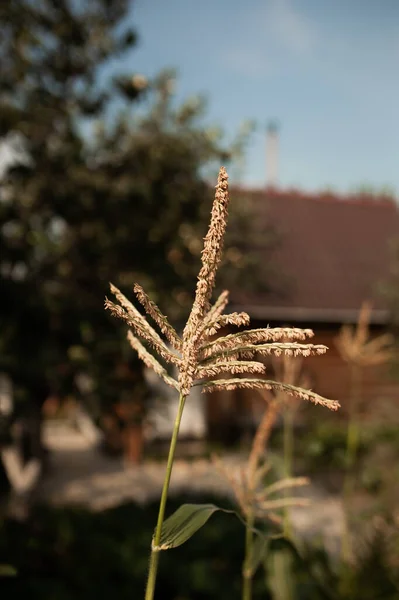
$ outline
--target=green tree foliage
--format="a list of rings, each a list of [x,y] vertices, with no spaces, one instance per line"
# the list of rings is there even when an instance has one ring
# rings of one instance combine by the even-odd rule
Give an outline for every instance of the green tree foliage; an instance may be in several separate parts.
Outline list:
[[[120,54],[135,42],[135,33],[120,26],[128,7],[128,0],[100,0],[78,3],[67,0],[5,0],[0,7],[1,40],[0,51],[2,74],[0,85],[0,136],[4,139],[7,134],[18,132],[25,137],[32,160],[30,168],[14,168],[1,183],[0,220],[1,268],[3,291],[0,306],[0,368],[11,374],[17,390],[17,398],[42,402],[51,387],[68,375],[66,351],[75,341],[81,326],[72,302],[66,301],[66,289],[61,290],[61,279],[65,280],[65,265],[61,260],[65,250],[64,238],[78,221],[84,220],[84,181],[90,179],[84,158],[84,146],[78,123],[85,117],[100,114],[112,97],[112,92],[100,90],[95,75],[105,61]],[[85,298],[83,289],[79,303],[83,309]],[[71,284],[75,276],[70,273]]]
[[[0,577],[0,585],[5,597],[20,596],[43,600],[88,600],[116,596],[121,599],[142,598],[148,571],[146,551],[158,508],[156,503],[150,503],[145,507],[130,504],[94,513],[85,509],[36,507],[25,522],[7,519],[0,531],[0,562],[12,564],[18,573],[16,577]],[[274,582],[283,591],[288,582],[279,580],[280,573],[270,571],[271,558],[284,550],[289,551],[292,561],[292,576],[297,600],[394,600],[398,598],[399,575],[397,559],[398,545],[395,549],[386,537],[377,532],[370,538],[369,543],[359,546],[356,564],[342,577],[336,557],[329,555],[323,547],[304,548],[300,555],[291,544],[281,539],[276,539],[269,545],[266,569],[259,568],[254,579],[254,600],[268,600],[276,597],[272,592]],[[159,598],[166,600],[189,598],[193,600],[227,600],[240,597],[243,552],[242,541],[242,524],[230,515],[220,514],[210,527],[203,527],[191,541],[183,546],[164,553],[159,572]],[[219,497],[190,497],[171,498],[169,510],[173,511],[184,502],[221,502]]]
[[[18,397],[42,402],[49,391],[71,392],[76,372],[88,373],[94,380],[93,396],[108,405],[136,387],[136,398],[140,396],[140,372],[124,339],[124,327],[115,325],[102,308],[109,280],[127,291],[137,280],[174,320],[186,315],[198,267],[198,253],[206,227],[212,193],[207,180],[242,147],[246,135],[238,136],[226,151],[219,133],[204,124],[204,102],[193,98],[177,106],[173,89],[174,74],[165,71],[151,82],[131,72],[108,81],[101,74],[102,67],[135,43],[136,35],[125,26],[129,0],[96,0],[77,2],[70,0],[5,0],[0,6],[0,25],[4,33],[0,44],[0,60],[4,67],[0,84],[0,137],[19,132],[25,137],[32,164],[10,168],[0,187],[0,264],[4,286],[0,301],[0,370],[10,373],[17,387]],[[232,217],[231,247],[226,259],[235,269],[225,269],[228,286],[237,278],[246,277],[252,286],[260,286],[256,261],[244,252],[249,233],[252,240],[258,233],[246,206],[237,202]]]

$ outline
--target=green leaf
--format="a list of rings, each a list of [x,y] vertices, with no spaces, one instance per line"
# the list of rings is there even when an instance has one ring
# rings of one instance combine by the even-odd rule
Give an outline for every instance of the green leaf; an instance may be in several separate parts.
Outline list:
[[[286,547],[269,554],[266,564],[267,565],[268,585],[275,600],[294,600],[295,596],[294,591],[294,584],[295,584],[293,572],[293,557],[288,547]]]
[[[17,571],[13,566],[4,564],[0,564],[0,577],[11,576],[15,576],[17,575]]]
[[[263,535],[255,534],[254,542],[252,547],[252,551],[245,569],[249,576],[252,577],[254,576],[260,564],[264,561],[268,547],[269,540]]]
[[[234,514],[234,511],[222,509],[213,504],[184,504],[178,508],[176,512],[166,519],[162,527],[160,543],[157,550],[166,550],[180,546],[193,536],[209,519],[215,512],[220,511]]]

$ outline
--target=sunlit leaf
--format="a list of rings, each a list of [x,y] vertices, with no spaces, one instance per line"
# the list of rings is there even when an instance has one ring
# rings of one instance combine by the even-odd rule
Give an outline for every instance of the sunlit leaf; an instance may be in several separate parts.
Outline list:
[[[250,577],[254,576],[259,566],[265,559],[268,547],[268,539],[264,536],[256,533],[251,553],[248,561],[245,566],[245,570]]]
[[[215,512],[220,511],[230,513],[235,513],[233,511],[222,509],[213,504],[184,504],[178,508],[176,512],[166,519],[162,527],[161,539],[158,549],[165,550],[177,547],[181,545],[191,538],[209,519]]]

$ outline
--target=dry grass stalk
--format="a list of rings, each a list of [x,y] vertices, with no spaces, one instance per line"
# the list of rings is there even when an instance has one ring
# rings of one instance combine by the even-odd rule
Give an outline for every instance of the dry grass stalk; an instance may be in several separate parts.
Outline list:
[[[105,308],[109,310],[114,316],[123,320],[132,328],[134,332],[156,350],[160,356],[168,363],[179,365],[180,361],[179,357],[172,353],[158,334],[150,325],[147,321],[116,287],[111,284],[111,291],[115,294],[121,305],[117,305],[107,299],[105,301]]]
[[[234,361],[224,362],[220,362],[209,366],[200,366],[197,370],[197,377],[201,379],[217,376],[224,373],[237,374],[264,374],[267,368],[261,363],[254,361]]]
[[[291,396],[323,406],[332,410],[337,410],[340,405],[338,401],[326,399],[311,390],[305,390],[299,387],[294,386],[271,380],[250,378],[246,379],[238,379],[232,378],[230,379],[207,382],[203,384],[203,392],[212,392],[225,390],[244,389],[266,389],[284,393]]]
[[[216,466],[229,482],[241,512],[245,520],[246,529],[245,542],[245,557],[242,569],[243,582],[242,595],[243,600],[252,600],[252,583],[255,572],[251,562],[254,550],[254,528],[257,519],[265,519],[282,528],[285,536],[290,537],[288,525],[288,511],[290,507],[307,506],[310,501],[306,498],[293,496],[292,492],[294,488],[302,487],[310,482],[306,477],[285,477],[268,485],[264,485],[265,476],[271,469],[271,463],[265,459],[266,449],[272,430],[282,406],[281,398],[282,392],[278,391],[268,404],[252,442],[252,447],[245,467],[232,469],[215,457],[214,461]],[[265,392],[263,388],[261,393],[265,399]],[[286,359],[293,362],[294,358],[290,357]]]
[[[358,322],[355,328],[348,325],[343,325],[336,339],[336,345],[341,356],[347,363],[361,367],[374,366],[386,363],[393,358],[393,346],[394,340],[392,335],[388,334],[384,334],[371,339],[369,329],[372,306],[369,302],[364,302],[360,310]]]
[[[138,338],[133,335],[130,330],[127,335],[129,341],[131,346],[137,353],[139,357],[147,367],[152,369],[170,386],[178,390],[178,386],[177,381],[170,377],[166,370],[156,359],[143,345]]]
[[[274,375],[277,380],[290,385],[295,385],[304,388],[309,388],[309,379],[306,375],[302,373],[303,363],[302,358],[296,358],[285,354],[281,357],[272,356],[272,364]],[[287,410],[295,411],[297,409],[298,403],[290,401],[286,406]],[[278,399],[280,402],[285,403],[286,399],[285,393],[280,392]]]
[[[147,296],[142,287],[135,283],[134,290],[137,298],[144,308],[148,315],[150,315],[157,324],[162,333],[163,333],[175,350],[180,351],[182,347],[182,341],[174,329],[169,323],[166,316],[164,316],[156,304]]]
[[[249,325],[250,319],[248,313],[239,313],[235,312],[230,314],[224,315],[219,316],[216,320],[212,321],[205,329],[205,337],[211,336],[216,334],[219,329],[228,325],[233,325],[239,327]]]
[[[210,309],[204,318],[203,323],[201,329],[201,334],[205,327],[209,326],[210,323],[215,320],[221,315],[222,315],[228,303],[229,297],[229,292],[225,289],[219,296],[215,303]]]
[[[265,487],[263,482],[265,477],[271,468],[270,462],[264,459],[267,444],[281,406],[277,400],[273,399],[268,404],[262,419],[257,429],[246,465],[235,469],[224,463],[218,458],[214,456],[213,461],[216,467],[224,476],[229,483],[242,513],[245,518],[266,518],[278,525],[282,524],[282,516],[276,511],[291,506],[302,506],[309,503],[306,499],[287,495],[288,491],[296,487],[301,487],[308,484],[308,479],[303,477],[293,478],[284,478]],[[282,496],[275,498],[270,497],[281,492]]]
[[[121,292],[111,284],[111,290],[120,304],[106,300],[105,306],[115,316],[124,320],[134,332],[129,333],[129,342],[149,367],[154,369],[168,384],[178,389],[185,398],[193,385],[204,384],[204,391],[228,390],[237,388],[266,389],[282,390],[288,394],[323,405],[335,411],[339,406],[336,401],[324,399],[313,392],[265,379],[244,378],[240,379],[221,379],[214,381],[205,381],[209,378],[221,375],[246,375],[263,374],[265,369],[262,363],[252,359],[258,355],[284,355],[297,357],[323,353],[328,349],[324,346],[300,343],[313,335],[312,330],[295,328],[270,328],[250,330],[212,340],[212,336],[222,327],[228,324],[240,327],[249,324],[249,316],[245,313],[222,314],[228,302],[228,291],[223,292],[212,307],[210,301],[214,286],[216,274],[222,255],[223,242],[227,221],[229,197],[227,172],[221,167],[216,190],[209,229],[204,241],[202,256],[202,265],[199,273],[194,302],[181,338],[160,310],[139,285],[134,286],[135,294],[147,313],[159,327],[160,331],[173,348],[173,353],[147,320]],[[165,363],[177,365],[179,372],[178,382],[170,377],[159,361],[152,357],[140,342],[139,338],[155,350]]]
[[[248,459],[247,476],[248,486],[253,489],[259,484],[257,471],[259,462],[264,452],[278,414],[279,406],[275,399],[270,401],[256,432],[253,440],[250,454]]]
[[[131,344],[141,359],[170,385],[176,388],[180,394],[179,405],[171,440],[165,478],[161,497],[157,524],[151,548],[150,564],[145,599],[153,600],[159,559],[161,534],[179,429],[186,399],[193,385],[203,384],[205,391],[226,390],[242,387],[252,389],[283,391],[290,395],[324,405],[334,411],[340,405],[335,401],[325,399],[311,391],[307,391],[295,386],[250,376],[264,373],[264,364],[251,359],[258,355],[309,356],[313,354],[322,354],[328,349],[324,346],[300,343],[312,336],[312,331],[295,328],[257,329],[222,338],[216,341],[211,338],[220,328],[227,324],[240,327],[249,324],[249,316],[245,313],[222,314],[228,302],[228,292],[223,292],[212,307],[210,302],[215,283],[216,274],[221,260],[229,206],[228,177],[223,166],[219,172],[209,229],[206,235],[193,305],[181,338],[157,306],[137,284],[134,288],[135,294],[149,317],[154,321],[175,352],[171,352],[161,337],[128,299],[111,283],[111,290],[119,304],[106,300],[105,305],[113,315],[124,320],[132,330],[128,335]],[[269,499],[267,493],[247,515],[247,556],[249,556],[252,542],[252,521],[257,516],[266,513],[274,516],[275,510],[293,503],[293,498]],[[251,490],[246,479],[244,488],[235,483],[240,504],[244,508],[256,498],[253,482],[261,480],[258,458],[256,468],[251,465]],[[139,338],[156,351],[164,363],[176,365],[179,371],[178,381],[170,377],[163,365],[144,347]],[[243,379],[206,380],[224,373],[230,375],[244,375]],[[247,573],[245,598],[250,598],[250,577]],[[286,484],[281,484],[278,491],[293,484],[290,479]],[[262,437],[267,437],[267,423]],[[290,341],[282,342],[283,337]],[[252,494],[248,501],[247,494]]]
[[[255,329],[248,331],[244,331],[234,334],[230,334],[207,343],[203,343],[201,349],[201,355],[203,359],[215,353],[230,349],[232,347],[236,347],[239,342],[242,345],[248,344],[252,345],[261,344],[268,342],[277,342],[282,340],[299,341],[304,341],[308,337],[312,337],[314,332],[308,329],[303,330],[296,328],[265,328],[263,329]]]
[[[283,417],[283,453],[284,477],[289,481],[293,473],[294,453],[294,423],[297,412],[301,403],[297,397],[288,401],[287,394],[283,391],[279,391],[276,395],[276,400],[283,409],[284,406]],[[282,358],[272,357],[272,363],[275,376],[278,380],[289,385],[297,385],[301,387],[309,387],[309,381],[307,376],[302,372],[303,358],[295,358],[291,356],[284,355]],[[292,531],[289,507],[287,504],[284,513],[284,533],[287,537],[291,537]]]
[[[343,488],[343,497],[346,519],[342,540],[342,559],[348,563],[352,557],[353,550],[351,546],[350,528],[349,524],[350,518],[350,508],[352,495],[355,488],[355,476],[354,467],[358,451],[361,430],[359,419],[361,406],[362,386],[363,373],[366,368],[384,364],[391,360],[394,355],[394,343],[393,336],[386,334],[371,339],[369,329],[372,306],[369,302],[364,302],[360,310],[356,327],[343,325],[336,339],[336,346],[342,358],[348,365],[350,372],[350,389],[348,397],[348,418],[346,448],[346,456],[347,468]]]

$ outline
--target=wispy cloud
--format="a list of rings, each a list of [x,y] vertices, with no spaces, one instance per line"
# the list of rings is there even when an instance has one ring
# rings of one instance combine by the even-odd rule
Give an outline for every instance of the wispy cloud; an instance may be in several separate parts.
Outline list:
[[[319,37],[316,25],[309,17],[294,6],[293,0],[270,0],[266,3],[258,2],[256,6],[238,15],[237,30],[232,43],[222,51],[222,61],[228,66],[239,72],[254,76],[259,75],[270,75],[277,72],[281,63],[288,59],[297,61],[302,60],[311,56],[317,45]]]
[[[318,37],[315,24],[311,19],[304,14],[298,11],[289,0],[272,0],[268,8],[265,12],[265,23],[267,23],[267,33],[273,37],[276,44],[281,46],[294,53],[299,53],[302,55],[308,55],[314,48],[317,42]]]

